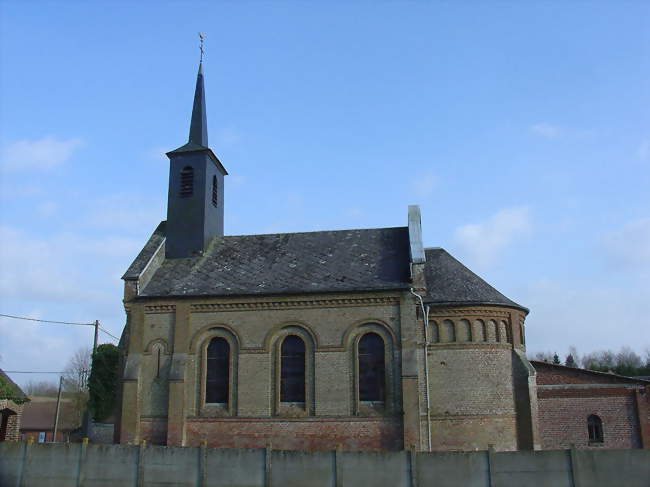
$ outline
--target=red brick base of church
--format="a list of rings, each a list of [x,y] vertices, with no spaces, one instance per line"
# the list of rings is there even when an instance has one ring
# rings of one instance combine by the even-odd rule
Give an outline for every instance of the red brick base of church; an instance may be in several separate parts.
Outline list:
[[[339,447],[348,450],[374,451],[403,449],[403,434],[402,423],[399,419],[375,418],[353,418],[320,418],[316,419],[270,418],[197,418],[185,420],[185,446],[199,446],[205,441],[210,448],[263,448],[270,444],[274,450],[333,450]],[[149,419],[141,421],[141,438],[153,444],[166,444],[168,432],[166,420]]]

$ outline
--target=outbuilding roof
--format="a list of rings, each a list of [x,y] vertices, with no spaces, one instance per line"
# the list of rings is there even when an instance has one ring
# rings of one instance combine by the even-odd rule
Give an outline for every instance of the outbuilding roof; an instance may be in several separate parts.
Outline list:
[[[165,259],[149,281],[139,291],[139,297],[199,296],[223,296],[273,294],[296,294],[316,292],[345,292],[408,289],[413,286],[410,276],[409,239],[408,227],[231,236],[214,237],[203,255],[189,258]],[[513,307],[527,311],[524,307],[507,298],[440,247],[425,250],[426,303],[432,305],[489,305]],[[137,279],[165,241],[165,222],[162,222],[124,275],[123,279]]]

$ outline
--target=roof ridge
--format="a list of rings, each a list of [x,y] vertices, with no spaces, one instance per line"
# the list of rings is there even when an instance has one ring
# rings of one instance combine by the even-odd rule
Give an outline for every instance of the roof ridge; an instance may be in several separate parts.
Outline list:
[[[272,233],[250,234],[226,235],[214,237],[216,238],[239,237],[251,237],[287,235],[300,235],[304,234],[327,233],[347,232],[362,231],[382,230],[386,230],[407,229],[407,226],[397,226],[393,227],[386,227],[364,228],[343,229],[335,230],[319,230],[300,232],[280,232]]]

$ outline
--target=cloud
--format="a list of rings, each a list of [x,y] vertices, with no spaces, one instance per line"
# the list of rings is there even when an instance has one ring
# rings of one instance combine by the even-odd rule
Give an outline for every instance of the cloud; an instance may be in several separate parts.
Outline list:
[[[484,222],[464,225],[456,229],[454,233],[454,242],[459,251],[460,255],[464,256],[470,263],[483,268],[491,266],[505,249],[516,241],[529,235],[532,229],[530,213],[528,207],[514,207],[501,210],[490,217]]]
[[[569,345],[575,345],[581,354],[597,350],[608,349],[616,350],[626,345],[631,346],[638,352],[642,353],[650,344],[647,331],[647,289],[612,286],[605,282],[562,282],[560,278],[539,280],[532,283],[518,297],[518,302],[530,308],[531,312],[526,321],[527,349],[529,358],[537,351],[557,351],[563,359]]]
[[[60,139],[51,136],[47,136],[40,139],[31,140],[25,139],[13,142],[3,148],[0,159],[2,167],[6,170],[13,171],[31,169],[50,169],[65,163],[72,155],[74,151],[82,144],[82,140],[78,138],[66,139]]]
[[[623,227],[616,231],[606,234],[603,239],[604,246],[611,263],[617,267],[622,267],[639,271],[650,270],[650,218],[645,218],[628,222]]]
[[[545,122],[541,122],[530,127],[530,130],[532,134],[549,139],[554,139],[560,136],[564,132],[559,126],[550,124]]]
[[[0,294],[5,300],[30,300],[56,303],[86,300],[97,302],[106,298],[109,292],[104,286],[97,284],[96,280],[112,279],[115,272],[113,268],[117,266],[126,268],[129,259],[137,254],[141,243],[134,240],[117,236],[109,236],[90,238],[75,234],[59,234],[46,238],[33,237],[18,229],[2,225],[0,232]]]
[[[420,198],[424,199],[432,195],[434,190],[438,183],[438,179],[432,172],[426,172],[421,174],[418,178],[412,181],[412,189],[415,195]]]

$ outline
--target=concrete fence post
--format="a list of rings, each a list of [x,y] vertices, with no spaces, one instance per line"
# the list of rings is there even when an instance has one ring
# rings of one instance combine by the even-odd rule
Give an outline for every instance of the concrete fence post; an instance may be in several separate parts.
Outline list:
[[[26,463],[28,455],[28,451],[33,444],[33,438],[29,437],[27,441],[26,441],[24,445],[20,471],[18,486],[20,487],[24,487],[25,484],[24,479],[25,475]]]
[[[265,487],[272,487],[272,481],[271,477],[272,471],[272,444],[268,443],[265,450]]]
[[[410,483],[411,487],[418,487],[419,481],[418,483],[417,466],[417,453],[414,445],[410,445],[412,446],[408,452],[408,457],[410,477]]]
[[[79,458],[77,473],[77,487],[81,487],[85,480],[85,467],[88,444],[89,439],[86,437],[84,437],[81,444]]]
[[[489,444],[487,453],[488,465],[488,471],[489,487],[496,487],[494,475],[494,470],[495,466],[494,458],[495,452],[493,444]]]
[[[575,444],[572,443],[569,451],[570,459],[572,482],[573,487],[582,487],[582,484],[580,478],[579,468],[577,454],[577,450]]]
[[[333,453],[334,453],[334,469],[335,483],[335,487],[342,487],[342,483],[340,465],[341,461],[342,449],[342,444],[337,444],[336,448]]]
[[[203,440],[199,448],[199,487],[205,487],[207,484],[207,441]]]
[[[146,440],[142,440],[139,445],[137,464],[137,468],[136,487],[144,487],[144,466],[145,452],[147,444]]]

